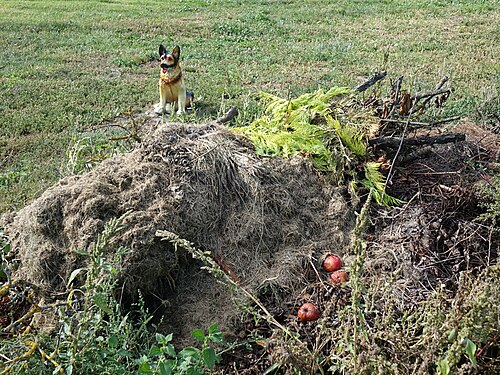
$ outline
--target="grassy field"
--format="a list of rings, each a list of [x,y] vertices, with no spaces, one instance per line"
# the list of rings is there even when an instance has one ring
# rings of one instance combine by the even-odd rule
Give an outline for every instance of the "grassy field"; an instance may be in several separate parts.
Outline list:
[[[123,0],[95,1],[9,1],[0,1],[0,213],[21,208],[62,176],[69,148],[74,141],[88,136],[88,130],[130,108],[137,113],[150,108],[157,99],[157,70],[155,61],[159,43],[169,46],[180,45],[189,89],[194,90],[198,101],[198,111],[193,117],[200,121],[214,117],[224,108],[234,104],[242,110],[241,123],[251,118],[255,104],[253,94],[262,90],[284,95],[303,93],[319,86],[354,85],[375,71],[386,69],[392,79],[403,74],[414,90],[432,89],[445,73],[456,89],[453,104],[446,109],[453,115],[474,116],[478,106],[498,96],[500,43],[500,7],[497,1],[388,0],[290,1],[127,1]]]

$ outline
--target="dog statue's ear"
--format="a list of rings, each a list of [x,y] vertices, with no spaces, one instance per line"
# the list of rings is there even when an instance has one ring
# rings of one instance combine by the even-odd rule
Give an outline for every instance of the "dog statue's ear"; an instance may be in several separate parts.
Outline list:
[[[179,46],[175,46],[173,50],[172,54],[174,57],[174,58],[178,60],[180,56],[180,48]]]
[[[166,54],[167,52],[167,51],[163,44],[161,44],[159,48],[159,55],[162,56]]]

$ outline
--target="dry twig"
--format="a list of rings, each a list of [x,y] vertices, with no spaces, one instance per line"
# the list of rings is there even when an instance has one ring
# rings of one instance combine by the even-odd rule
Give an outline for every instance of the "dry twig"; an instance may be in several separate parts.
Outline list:
[[[386,70],[381,72],[377,72],[372,75],[369,79],[360,85],[354,88],[355,91],[359,92],[363,92],[376,83],[381,80],[384,79],[387,74]]]

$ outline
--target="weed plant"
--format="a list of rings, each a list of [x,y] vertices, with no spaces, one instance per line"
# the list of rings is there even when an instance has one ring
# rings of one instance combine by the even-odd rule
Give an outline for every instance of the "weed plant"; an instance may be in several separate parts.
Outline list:
[[[349,297],[345,304],[338,306],[335,299],[327,300],[312,341],[315,345],[311,347],[311,337],[301,335],[295,326],[278,322],[259,299],[236,282],[218,266],[209,253],[196,249],[193,244],[170,232],[160,231],[156,235],[172,243],[176,252],[181,248],[205,263],[204,269],[208,271],[232,293],[238,306],[258,323],[267,322],[272,332],[271,337],[258,339],[276,350],[269,371],[291,371],[304,374],[328,373],[385,374],[413,373],[418,374],[436,373],[441,375],[482,373],[494,373],[500,369],[494,359],[499,331],[500,267],[496,265],[477,271],[464,272],[460,278],[458,292],[452,297],[439,288],[418,304],[402,307],[392,291],[393,281],[387,278],[374,279],[372,275],[365,275],[364,265],[370,254],[363,237],[370,210],[372,190],[359,213],[352,235],[352,261],[350,267],[350,281],[342,287]],[[223,337],[214,323],[207,331],[195,330],[192,335],[199,345],[177,349],[172,344],[172,335],[158,332],[141,300],[133,307],[134,315],[124,312],[117,298],[117,280],[120,274],[120,260],[128,253],[125,248],[112,249],[110,243],[123,227],[122,218],[110,220],[90,251],[78,250],[79,254],[89,259],[87,267],[76,269],[67,281],[68,294],[64,300],[45,306],[35,305],[41,315],[53,315],[52,329],[42,326],[39,319],[24,333],[0,341],[2,360],[0,372],[22,374],[56,373],[75,374],[202,374],[216,367]]]
[[[301,336],[295,325],[284,325],[276,321],[259,299],[238,284],[218,266],[208,253],[197,249],[189,242],[172,233],[163,231],[156,234],[171,242],[175,248],[185,249],[205,264],[204,268],[228,288],[243,311],[253,317],[257,324],[268,323],[273,333],[267,338],[259,338],[260,342],[266,342],[267,347],[275,349],[276,353],[270,353],[273,361],[267,372],[311,374],[325,373],[340,374],[437,374],[444,375],[455,374],[496,373],[500,368],[491,357],[498,348],[497,340],[499,333],[498,322],[500,318],[498,303],[500,292],[497,286],[500,281],[500,267],[496,265],[485,268],[481,272],[473,271],[464,272],[460,278],[458,291],[452,297],[441,289],[437,289],[419,303],[403,307],[393,293],[394,280],[385,275],[377,279],[365,273],[364,265],[371,253],[363,239],[370,212],[371,200],[375,190],[371,190],[357,217],[355,228],[351,234],[353,259],[350,266],[350,281],[341,287],[349,297],[346,303],[338,308],[336,298],[327,301],[313,337]]]
[[[82,137],[74,138],[67,150],[66,155],[66,159],[59,171],[64,176],[77,175],[89,171],[102,161],[125,152],[130,151],[131,146],[121,141],[113,141],[109,135],[101,134],[92,134],[86,137]]]
[[[369,279],[364,271],[364,263],[370,255],[363,238],[364,228],[368,219],[370,196],[358,216],[355,229],[352,234],[354,260],[351,267],[349,286],[351,292],[350,302],[332,316],[339,324],[334,328],[324,328],[318,333],[324,346],[330,348],[322,363],[331,373],[340,374],[348,373],[365,374],[400,374],[404,373],[425,374],[433,373],[444,375],[455,374],[496,373],[498,366],[485,351],[492,345],[498,347],[496,343],[499,331],[500,310],[498,306],[500,291],[496,286],[500,281],[500,267],[496,265],[488,267],[478,273],[474,271],[464,272],[460,278],[458,292],[452,298],[439,288],[418,304],[401,308],[392,291],[393,280],[388,279],[374,280],[372,275]]]
[[[490,222],[496,230],[496,234],[500,232],[500,229],[498,225],[500,222],[500,174],[496,174],[498,175],[493,176],[490,181],[483,183],[478,192],[482,195],[481,204],[487,211],[478,218],[478,219],[482,221]]]
[[[35,305],[30,310],[39,315],[25,331],[20,335],[0,340],[0,351],[2,355],[0,366],[0,373],[31,374],[53,373],[68,374],[175,374],[203,374],[206,369],[213,368],[218,358],[212,344],[222,344],[222,335],[215,324],[210,326],[206,335],[202,330],[193,331],[193,336],[199,343],[200,348],[194,347],[187,347],[177,352],[171,343],[172,335],[163,335],[156,330],[157,326],[151,323],[152,316],[147,311],[141,299],[132,307],[131,312],[125,312],[117,298],[117,281],[121,272],[120,263],[128,250],[124,248],[113,249],[110,245],[110,241],[120,234],[124,217],[110,220],[92,248],[88,250],[77,250],[78,254],[88,258],[88,266],[74,270],[67,281],[67,295],[66,300],[43,306]],[[79,279],[83,279],[80,287],[75,287]],[[43,320],[41,316],[53,318]],[[51,327],[47,326],[49,320]]]
[[[3,230],[3,229],[0,228],[0,257],[1,261],[0,266],[0,282],[4,282],[7,281],[7,274],[5,268],[7,266],[7,262],[5,261],[5,257],[8,253],[10,250],[10,244],[8,239]]]

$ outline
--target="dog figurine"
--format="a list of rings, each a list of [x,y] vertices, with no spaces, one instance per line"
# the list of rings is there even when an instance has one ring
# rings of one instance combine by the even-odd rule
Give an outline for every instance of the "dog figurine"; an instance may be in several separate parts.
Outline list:
[[[155,113],[161,114],[174,112],[177,108],[177,114],[185,113],[186,107],[190,107],[192,102],[193,96],[192,92],[186,92],[186,88],[182,70],[179,63],[180,55],[180,47],[176,46],[171,53],[161,44],[159,48],[160,62],[160,66],[161,70],[160,74],[159,87],[160,101],[155,109]]]

